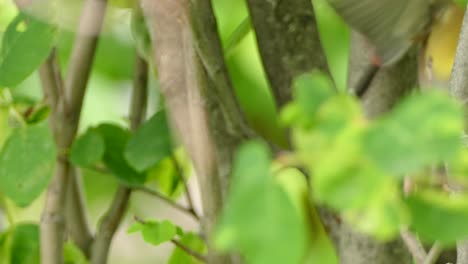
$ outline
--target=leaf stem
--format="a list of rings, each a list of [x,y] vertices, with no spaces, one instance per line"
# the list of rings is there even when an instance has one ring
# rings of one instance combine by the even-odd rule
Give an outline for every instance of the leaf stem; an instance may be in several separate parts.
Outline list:
[[[177,203],[158,192],[149,188],[143,186],[139,186],[137,187],[133,187],[133,190],[140,191],[155,197],[165,202],[174,208],[180,211],[188,214],[192,216],[192,217],[197,220],[201,220],[197,213],[192,209],[194,208],[187,208]]]
[[[188,254],[205,263],[207,263],[207,258],[204,256],[186,246],[179,241],[175,239],[171,239],[171,241],[174,245],[182,250]]]
[[[189,206],[189,209],[193,216],[198,220],[199,220],[199,216],[197,214],[195,210],[193,197],[189,188],[187,180],[182,169],[175,156],[176,155],[172,155],[171,158],[174,164],[174,166],[182,181],[184,186],[186,197],[187,202]]]

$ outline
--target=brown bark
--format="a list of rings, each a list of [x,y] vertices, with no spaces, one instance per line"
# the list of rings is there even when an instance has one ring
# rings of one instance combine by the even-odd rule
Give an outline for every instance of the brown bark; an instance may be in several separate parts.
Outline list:
[[[202,220],[205,235],[208,239],[209,253],[208,257],[209,263],[233,263],[233,259],[229,256],[225,256],[218,254],[214,251],[210,241],[217,219],[222,209],[228,186],[232,158],[234,151],[246,133],[246,127],[234,97],[229,77],[225,65],[210,1],[204,0],[189,1],[185,0],[163,0],[157,1],[143,0],[143,9],[149,19],[148,23],[153,42],[154,53],[153,57],[158,67],[160,86],[163,93],[171,122],[188,152],[193,162],[202,194],[203,215]]]
[[[262,61],[274,96],[278,107],[280,108],[291,99],[292,94],[291,83],[294,77],[307,72],[317,69],[328,72],[327,62],[319,38],[318,29],[313,7],[310,0],[274,0],[268,1],[248,0],[249,11],[254,28]]]

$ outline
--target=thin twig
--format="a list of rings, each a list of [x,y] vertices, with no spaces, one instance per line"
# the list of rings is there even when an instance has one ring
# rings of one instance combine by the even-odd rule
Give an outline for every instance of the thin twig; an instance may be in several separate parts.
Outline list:
[[[207,263],[207,258],[204,256],[186,246],[179,241],[175,239],[171,239],[171,241],[174,245],[182,250],[188,254],[196,258],[196,259],[205,263]]]
[[[196,212],[192,209],[191,208],[187,208],[177,203],[158,192],[149,188],[142,186],[136,186],[138,187],[133,187],[133,190],[142,192],[148,194],[157,198],[165,202],[176,209],[181,211],[190,215],[197,220],[200,220],[200,218]]]
[[[379,66],[373,64],[369,64],[367,68],[365,68],[356,86],[353,90],[353,92],[358,98],[362,98],[368,90],[370,88],[372,81],[378,72],[380,68]]]
[[[57,162],[53,178],[48,188],[44,208],[42,214],[40,229],[41,251],[41,263],[63,263],[63,249],[66,221],[65,214],[68,184],[70,176],[70,172],[73,168],[68,160],[67,153],[77,133],[82,105],[98,41],[98,34],[93,35],[88,34],[91,29],[97,33],[101,30],[106,9],[106,0],[86,0],[84,5],[79,24],[78,31],[70,59],[67,79],[63,85],[64,94],[60,94],[62,90],[62,83],[58,75],[58,67],[54,58],[49,59],[50,64],[46,75],[47,79],[43,79],[43,86],[52,101],[56,97],[57,102],[49,101],[53,109],[50,119],[58,151]]]
[[[97,264],[106,263],[111,242],[114,235],[126,211],[132,189],[126,186],[120,185],[107,211],[104,215],[98,229],[95,240],[92,246],[91,264]],[[147,102],[148,76],[148,65],[144,59],[136,55],[134,79],[131,103],[130,109],[131,129],[136,130],[145,118]]]
[[[199,217],[195,210],[193,196],[192,197],[191,192],[189,189],[188,183],[183,171],[175,156],[173,155],[172,154],[171,158],[174,164],[176,171],[180,178],[183,183],[185,191],[186,197],[189,207],[189,209],[196,218],[199,219]]]
[[[171,239],[170,241],[177,247],[179,248],[188,254],[203,262],[207,263],[207,258],[201,254],[193,250],[179,241],[175,239]],[[144,225],[148,222],[144,220],[138,216],[134,215],[136,216],[133,217],[135,221]]]
[[[423,246],[417,237],[413,234],[407,230],[401,230],[400,234],[405,244],[413,257],[416,264],[423,264],[427,258],[427,254]]]
[[[439,242],[436,241],[432,247],[427,255],[427,256],[424,261],[423,264],[435,264],[443,250]]]

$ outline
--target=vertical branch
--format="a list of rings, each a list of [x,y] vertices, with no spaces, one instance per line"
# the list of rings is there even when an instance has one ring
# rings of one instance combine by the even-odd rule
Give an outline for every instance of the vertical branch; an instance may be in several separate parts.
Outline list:
[[[83,190],[81,185],[81,181],[75,168],[69,168],[70,178],[69,183],[66,210],[66,222],[73,223],[73,225],[68,225],[67,227],[74,242],[83,252],[87,256],[89,256],[89,245],[92,240],[92,234],[89,225],[85,206]],[[55,132],[56,121],[53,119],[56,114],[58,101],[63,98],[63,84],[56,56],[56,51],[54,48],[48,58],[41,66],[39,71],[43,92],[49,106],[51,107],[52,111],[49,122],[52,130]]]
[[[41,254],[41,263],[63,263],[63,245],[65,234],[65,212],[68,182],[71,172],[71,167],[66,154],[76,134],[82,104],[98,38],[97,36],[101,29],[106,7],[106,0],[87,0],[84,5],[80,21],[77,38],[75,42],[70,61],[70,65],[64,87],[64,93],[62,97],[57,97],[60,93],[60,87],[48,86],[50,99],[57,101],[49,101],[54,108],[51,118],[54,135],[58,150],[57,162],[53,178],[48,188],[40,226]],[[43,80],[44,85],[51,85]],[[56,84],[60,83],[56,79]]]
[[[92,264],[96,264],[107,263],[107,260],[111,243],[115,233],[125,214],[131,194],[131,189],[125,186],[120,186],[115,194],[110,206],[100,222],[94,242],[92,246],[91,261]],[[131,130],[135,131],[145,119],[148,94],[148,65],[144,59],[138,56],[136,56],[132,95],[129,115]]]
[[[69,170],[69,178],[67,194],[66,215],[67,229],[74,243],[81,249],[85,256],[90,257],[90,246],[93,240],[93,236],[89,226],[89,222],[85,205],[84,196],[84,190],[82,184],[81,176],[76,168],[72,166]]]
[[[201,190],[204,215],[202,222],[206,237],[210,238],[223,205],[228,183],[231,167],[233,152],[245,135],[245,124],[239,114],[233,94],[228,74],[225,66],[210,0],[162,0],[158,1],[142,0],[143,7],[152,39],[154,53],[153,58],[158,65],[160,86],[165,99],[171,123],[176,129],[193,162]],[[230,257],[216,254],[209,240],[209,263],[234,263]]]
[[[290,100],[292,95],[291,84],[293,78],[303,73],[316,69],[328,72],[326,60],[320,41],[313,7],[310,0],[274,0],[268,1],[248,0],[249,11],[254,28],[262,61],[276,101],[278,108],[282,107],[286,103]]]
[[[467,13],[465,13],[456,53],[454,65],[451,76],[450,83],[450,88],[451,94],[463,104],[465,112],[464,120],[465,124],[465,128],[464,135],[468,132],[468,17]],[[457,264],[468,264],[468,241],[460,241],[457,245]]]

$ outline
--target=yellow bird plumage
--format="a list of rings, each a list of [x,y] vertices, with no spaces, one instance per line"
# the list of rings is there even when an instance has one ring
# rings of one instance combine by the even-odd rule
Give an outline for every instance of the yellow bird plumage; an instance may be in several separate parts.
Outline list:
[[[421,53],[419,61],[419,78],[422,86],[438,86],[443,88],[447,87],[453,65],[457,43],[463,19],[464,11],[451,0],[327,0],[331,5],[351,27],[368,38],[375,48],[375,54],[384,67],[393,64],[401,58],[412,45],[421,45]]]
[[[452,5],[447,7],[435,18],[425,46],[422,52],[422,60],[420,66],[420,79],[422,85],[429,86],[437,86],[442,88],[446,88],[452,70],[459,36],[463,19],[464,13],[462,9],[456,5]]]

